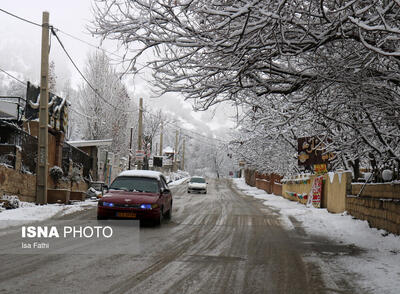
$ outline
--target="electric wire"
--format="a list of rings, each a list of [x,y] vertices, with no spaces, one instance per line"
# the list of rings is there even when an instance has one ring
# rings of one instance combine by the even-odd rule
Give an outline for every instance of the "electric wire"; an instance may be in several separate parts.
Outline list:
[[[82,78],[96,95],[103,101],[108,105],[114,108],[114,109],[122,111],[126,113],[130,113],[135,112],[120,108],[116,106],[111,103],[100,94],[96,88],[92,85],[79,68],[69,53],[60,39],[56,32],[62,33],[70,37],[87,45],[103,51],[118,57],[122,59],[122,57],[112,52],[106,50],[94,45],[53,26],[49,26],[51,32],[56,38],[62,49],[67,56],[71,63],[77,71]],[[215,138],[209,137],[188,129],[178,126],[176,122],[168,121],[164,121],[164,123],[172,125],[178,130],[182,131],[183,130],[201,137],[205,139],[217,141],[224,143],[228,143],[226,141]],[[42,27],[42,25],[27,19],[14,14],[10,12],[0,8],[0,11],[18,19],[38,27]],[[23,84],[27,84],[24,82],[0,68],[0,70],[12,78]],[[93,119],[94,117],[89,116],[81,113],[71,107],[70,109],[77,114],[87,118]],[[203,142],[202,143],[210,145],[210,143],[202,141],[190,135],[186,134],[186,136],[192,139]],[[152,116],[156,117],[157,116],[146,110],[142,110]]]
[[[96,90],[78,67],[66,49],[64,45],[53,27],[50,27],[52,33],[56,38],[65,53],[70,61],[83,79],[99,98],[107,104],[117,110],[121,111],[125,113],[129,113],[136,112],[136,110],[128,110],[120,108],[116,106],[110,102],[99,93],[97,89]],[[176,126],[176,122],[165,121],[165,123],[174,125],[177,127],[193,133],[206,139],[217,140],[215,141],[226,142],[219,139],[208,137],[190,130],[188,130],[179,126]],[[142,109],[142,111],[147,113],[152,116],[157,117],[157,116],[150,112],[144,109]]]
[[[38,23],[31,21],[27,19],[14,14],[10,12],[0,8],[0,11],[9,15],[23,21],[36,26],[41,27],[42,27],[42,25]]]
[[[1,68],[0,67],[0,71],[4,73],[15,80],[19,82],[19,83],[26,84],[26,82],[24,82],[13,75],[6,71]]]

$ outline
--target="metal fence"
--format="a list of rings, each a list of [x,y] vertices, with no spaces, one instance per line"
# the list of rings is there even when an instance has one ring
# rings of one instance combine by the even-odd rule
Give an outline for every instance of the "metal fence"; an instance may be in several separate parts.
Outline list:
[[[26,172],[36,173],[37,150],[38,142],[37,138],[30,135],[15,125],[4,121],[0,121],[0,144],[16,145],[18,149],[20,147],[21,155],[22,170]]]
[[[62,158],[62,167],[64,174],[64,175],[68,175],[69,169],[70,160],[71,160],[74,166],[78,167],[83,169],[83,176],[85,179],[89,179],[90,177],[89,178],[90,171],[92,167],[92,160],[94,159],[87,154],[81,150],[65,142],[63,143]]]
[[[0,144],[0,164],[9,167],[15,168],[16,158],[16,145]]]

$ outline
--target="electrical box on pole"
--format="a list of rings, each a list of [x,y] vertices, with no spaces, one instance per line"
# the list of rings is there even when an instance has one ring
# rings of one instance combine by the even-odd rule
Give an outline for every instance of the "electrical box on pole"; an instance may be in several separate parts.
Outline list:
[[[42,21],[42,37],[41,60],[40,92],[39,113],[38,151],[37,166],[36,204],[47,204],[48,172],[48,101],[49,94],[48,87],[49,53],[49,12],[43,12]]]

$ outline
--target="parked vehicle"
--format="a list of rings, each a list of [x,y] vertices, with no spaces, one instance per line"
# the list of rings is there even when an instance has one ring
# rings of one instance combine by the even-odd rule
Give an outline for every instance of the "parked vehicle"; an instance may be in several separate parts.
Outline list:
[[[197,176],[193,177],[191,177],[190,182],[189,180],[188,185],[187,192],[190,193],[202,193],[206,194],[207,192],[207,183],[205,178]]]
[[[159,225],[163,217],[168,219],[171,218],[173,198],[163,174],[155,171],[129,170],[119,174],[112,183],[104,196],[98,202],[97,219],[118,218],[122,218],[137,219],[141,221],[151,221]]]
[[[95,200],[100,198],[103,197],[105,188],[107,188],[107,186],[104,182],[98,181],[96,182],[91,182],[89,186],[89,188],[86,193],[88,198],[93,199]]]

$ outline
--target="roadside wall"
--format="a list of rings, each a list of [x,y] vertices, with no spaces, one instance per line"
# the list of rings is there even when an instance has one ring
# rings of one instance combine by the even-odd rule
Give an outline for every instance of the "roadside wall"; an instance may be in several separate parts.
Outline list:
[[[15,167],[11,168],[0,164],[0,195],[6,194],[11,195],[17,195],[21,201],[35,202],[36,198],[36,174],[28,173],[22,171],[21,157],[21,153],[17,148],[15,156]],[[87,191],[88,185],[83,179],[77,183],[73,183],[68,179],[61,180],[57,183],[54,182],[50,176],[48,176],[48,189],[65,189],[73,191]]]
[[[247,169],[246,168],[244,172],[245,180],[246,184],[247,184],[254,187],[256,186],[255,170]]]
[[[35,201],[36,193],[36,175],[26,173],[22,173],[18,170],[10,168],[0,165],[0,194],[6,193],[4,194],[18,195],[21,201],[26,201],[31,202]],[[17,162],[18,160],[18,154],[17,156]],[[19,152],[16,153],[19,154]]]
[[[340,213],[346,211],[346,199],[347,193],[350,189],[351,179],[351,173],[347,172],[339,172],[337,173],[332,173],[323,175],[323,183],[321,197],[321,208],[327,208],[328,211],[334,213]],[[308,196],[311,190],[313,182],[317,175],[299,175],[299,176],[285,180],[282,189],[282,196],[290,200],[299,202],[303,204],[306,204]]]
[[[247,169],[245,171],[245,180],[248,185],[261,189],[267,192],[267,193],[281,196],[282,194],[282,185],[280,181],[283,177],[277,174],[265,174],[259,173],[253,170]]]
[[[366,184],[360,196],[357,196],[362,188],[363,184],[352,184],[351,194],[346,199],[346,208],[349,214],[359,219],[368,221],[369,225],[379,229],[383,229],[395,234],[400,234],[400,183],[391,183],[389,184]]]

